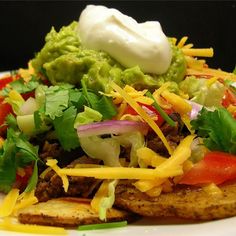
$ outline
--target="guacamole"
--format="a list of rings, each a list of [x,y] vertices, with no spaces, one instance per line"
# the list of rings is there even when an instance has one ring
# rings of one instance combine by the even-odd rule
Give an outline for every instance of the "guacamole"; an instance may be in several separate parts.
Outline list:
[[[151,74],[146,74],[142,72],[138,65],[131,68],[125,68],[112,58],[106,53],[101,51],[89,50],[85,48],[81,45],[80,40],[76,31],[77,22],[72,22],[70,25],[62,27],[57,33],[53,27],[45,39],[45,44],[41,51],[37,53],[35,57],[31,62],[36,72],[43,72],[53,85],[62,82],[74,84],[80,87],[80,81],[84,80],[88,88],[99,91],[109,92],[109,80],[112,80],[121,86],[127,84],[139,89],[147,88],[152,89],[157,88],[167,81],[172,81],[178,83],[184,78],[186,67],[185,59],[180,49],[172,44],[172,49],[173,53],[171,65],[166,73],[161,75]]]

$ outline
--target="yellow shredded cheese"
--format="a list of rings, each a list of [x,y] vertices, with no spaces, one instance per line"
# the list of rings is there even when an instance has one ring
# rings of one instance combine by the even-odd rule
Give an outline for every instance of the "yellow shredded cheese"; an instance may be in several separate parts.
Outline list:
[[[206,76],[206,75],[215,77],[220,78],[226,80],[228,79],[236,82],[236,75],[232,73],[230,73],[217,69],[203,68],[198,70],[191,68],[187,68],[186,73],[186,75],[191,75],[202,76]]]
[[[33,74],[35,74],[34,68],[32,66],[30,62],[28,64],[28,68],[26,69],[21,68],[18,70],[18,74],[23,78],[25,82],[28,82],[31,78]]]
[[[177,45],[177,47],[182,48],[188,39],[188,38],[189,37],[185,36],[184,37],[183,36]]]
[[[8,95],[10,99],[17,101],[24,102],[24,98],[22,97],[20,93],[19,93],[15,90],[11,90]]]
[[[209,79],[206,81],[207,86],[209,87],[217,81],[219,79],[217,77],[213,77]]]
[[[76,176],[93,177],[99,179],[154,179],[155,177],[155,170],[153,169],[136,168],[122,167],[107,167],[105,168],[73,168],[75,169],[69,168],[63,168],[58,171],[62,174],[70,176]]]
[[[46,166],[47,165],[52,168],[61,179],[62,179],[64,191],[67,192],[68,190],[69,185],[69,181],[66,175],[61,173],[60,170],[60,169],[57,165],[57,163],[58,161],[54,159],[49,159],[51,160],[47,160]]]
[[[145,192],[148,196],[153,197],[157,197],[161,194],[163,187],[161,186],[158,186],[154,187],[151,189]]]
[[[190,157],[191,153],[191,144],[195,136],[196,135],[189,135],[183,139],[173,153],[171,157],[154,169],[141,168],[119,167],[94,168],[64,168],[59,170],[60,174],[71,176],[76,176],[93,177],[99,179],[131,179],[152,180],[156,178],[165,178],[177,176],[183,174],[183,163]]]
[[[154,131],[158,136],[161,140],[167,149],[170,155],[172,152],[172,150],[169,144],[164,135],[160,129],[157,125],[142,108],[142,107],[138,105],[136,101],[135,101],[121,88],[112,81],[110,85],[111,85],[111,87],[121,95],[124,99],[142,118]]]
[[[157,171],[158,171],[158,176],[161,177],[165,175],[167,176],[165,177],[173,177],[178,175],[183,174],[183,163],[190,157],[191,153],[191,145],[195,135],[189,135],[183,139],[174,151],[171,157],[161,164],[154,170]],[[180,172],[179,173],[179,174],[176,173]]]
[[[191,43],[184,45],[183,48],[188,49],[193,47],[194,45]]]
[[[182,50],[184,54],[188,56],[199,57],[213,57],[214,53],[213,48],[184,48],[180,49]]]
[[[66,235],[68,234],[66,230],[65,229],[61,227],[43,226],[36,225],[22,224],[11,222],[13,221],[9,218],[4,218],[3,222],[0,222],[0,229],[9,231],[25,233],[36,234],[45,234],[50,235],[54,234],[59,235]]]
[[[17,202],[14,208],[14,213],[16,214],[18,210],[22,209],[23,208],[27,207],[34,204],[38,202],[38,199],[35,197],[34,192],[35,194],[35,190],[30,191],[32,192],[26,193],[24,192],[22,197],[19,202]]]
[[[138,189],[138,190],[142,192],[146,192],[154,188],[154,187],[158,187],[159,186],[163,183],[165,182],[166,178],[156,178],[153,180],[139,180],[132,184]]]
[[[1,205],[0,206],[0,217],[4,217],[9,216],[11,215],[15,206],[17,199],[19,195],[19,189],[14,188],[10,190],[10,191],[5,197]]]
[[[52,169],[53,168],[49,167],[47,168],[41,173],[39,177],[43,179],[45,178],[46,174],[50,172]]]
[[[190,104],[182,98],[176,94],[172,93],[167,90],[166,90],[161,93],[161,95],[171,104],[172,104],[173,109],[181,115],[186,114],[191,111],[192,108]]]
[[[145,166],[146,167],[150,166],[155,167],[159,166],[159,165],[165,161],[166,161],[166,158],[163,157],[149,148],[146,147],[142,147],[137,150],[138,162],[141,167]]]
[[[187,63],[187,67],[195,69],[202,69],[204,66],[206,62],[204,61],[206,60],[199,60],[195,58],[189,56],[185,56],[186,61]]]
[[[91,206],[92,208],[95,212],[99,212],[100,204],[103,198],[107,196],[108,194],[108,187],[109,181],[105,180],[104,180],[96,193],[91,202]]]
[[[191,123],[191,121],[188,115],[185,114],[181,116],[181,119],[191,134],[194,134],[195,131],[193,130],[190,121]]]

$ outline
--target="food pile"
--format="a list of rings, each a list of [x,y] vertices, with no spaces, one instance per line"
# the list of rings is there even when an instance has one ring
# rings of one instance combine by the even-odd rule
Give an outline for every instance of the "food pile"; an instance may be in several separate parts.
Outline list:
[[[37,232],[65,233],[62,227],[70,228],[82,225],[107,222],[134,221],[138,216],[179,217],[200,220],[209,220],[235,216],[236,212],[236,121],[236,78],[235,71],[230,73],[208,67],[207,62],[201,58],[213,56],[213,48],[195,49],[191,43],[185,44],[188,38],[184,37],[179,41],[174,38],[165,36],[158,21],[140,23],[114,9],[89,5],[82,13],[79,20],[61,28],[58,32],[53,28],[46,36],[44,46],[29,63],[29,68],[14,71],[0,79],[1,96],[0,101],[0,191],[6,194],[0,209],[0,229]],[[59,227],[36,227],[29,224],[55,226]],[[13,222],[11,217],[16,217],[23,225]]]

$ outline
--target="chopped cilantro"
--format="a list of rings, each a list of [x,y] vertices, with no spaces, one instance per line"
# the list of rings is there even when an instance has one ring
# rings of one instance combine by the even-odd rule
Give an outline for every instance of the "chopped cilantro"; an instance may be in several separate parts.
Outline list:
[[[228,152],[232,154],[236,154],[236,121],[232,116],[227,110],[223,108],[219,108],[213,111],[210,111],[204,108],[203,108],[197,118],[197,119],[191,121],[192,128],[196,130],[198,136],[203,137],[204,143],[209,150],[215,150],[219,151]]]
[[[72,106],[63,112],[62,116],[58,117],[57,116],[53,122],[53,123],[55,130],[56,135],[58,139],[64,150],[68,151],[72,149],[76,148],[80,146],[78,136],[76,131],[74,128],[74,123],[77,113],[76,107]]]
[[[53,120],[56,118],[54,117],[58,117],[62,116],[64,110],[68,107],[69,95],[68,89],[64,89],[59,87],[60,86],[52,86],[48,88],[45,93],[45,115],[47,115]]]

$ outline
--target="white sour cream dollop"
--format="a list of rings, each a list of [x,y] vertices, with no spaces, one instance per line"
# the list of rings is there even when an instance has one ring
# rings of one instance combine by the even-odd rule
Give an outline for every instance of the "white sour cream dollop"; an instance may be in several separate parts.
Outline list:
[[[162,30],[160,23],[157,21],[148,21],[143,23],[139,23],[132,18],[122,13],[115,9],[110,9],[104,6],[100,6],[88,5],[82,12],[79,19],[78,32],[82,45],[89,49],[98,50],[102,50],[106,52],[118,61],[119,63],[128,68],[138,65],[143,72],[150,73],[161,74],[166,72],[170,65],[172,57],[172,51],[168,40]]]

